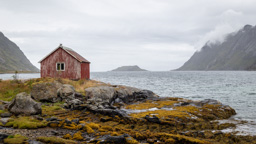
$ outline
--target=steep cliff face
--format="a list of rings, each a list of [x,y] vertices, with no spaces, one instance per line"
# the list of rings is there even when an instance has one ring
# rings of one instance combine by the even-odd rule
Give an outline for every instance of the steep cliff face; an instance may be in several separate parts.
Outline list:
[[[17,45],[11,41],[6,37],[4,35],[1,31],[0,33],[0,72],[2,73],[18,71],[34,72],[38,72],[39,70],[34,66],[31,63]]]
[[[256,70],[256,26],[246,25],[242,28],[242,29],[235,33],[228,34],[224,42],[220,44],[205,44],[205,46],[199,51],[195,52],[193,56],[181,67],[177,70]]]

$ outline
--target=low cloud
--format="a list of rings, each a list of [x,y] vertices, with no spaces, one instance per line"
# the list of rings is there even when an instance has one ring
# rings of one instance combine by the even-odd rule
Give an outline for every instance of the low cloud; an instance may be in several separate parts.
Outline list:
[[[226,34],[237,30],[247,24],[255,25],[256,21],[256,8],[255,10],[256,1],[248,0],[227,0],[223,1],[219,0],[214,1],[206,0],[176,0],[172,1],[160,0],[106,0],[102,1],[90,0],[47,0],[43,1],[25,0],[17,2],[16,0],[0,0],[0,16],[1,22],[0,29],[4,34],[18,45],[34,65],[39,66],[37,62],[60,44],[70,47],[92,62],[92,71],[106,71],[124,65],[136,65],[151,70],[166,70],[175,69],[183,65],[195,51],[200,49],[207,42],[223,42]]]

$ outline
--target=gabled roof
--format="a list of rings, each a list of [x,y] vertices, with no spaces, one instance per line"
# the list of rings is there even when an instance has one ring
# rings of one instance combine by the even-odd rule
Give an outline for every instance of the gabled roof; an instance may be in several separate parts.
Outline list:
[[[58,49],[61,48],[73,57],[80,62],[82,62],[91,63],[89,61],[84,58],[76,52],[70,48],[66,47],[61,44],[60,45],[60,46],[55,49],[41,60],[38,62],[40,63],[49,56],[53,53]]]

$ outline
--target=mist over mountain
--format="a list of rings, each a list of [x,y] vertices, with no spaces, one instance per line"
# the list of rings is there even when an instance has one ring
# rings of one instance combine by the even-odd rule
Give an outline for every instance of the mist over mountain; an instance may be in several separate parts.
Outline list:
[[[1,31],[0,34],[0,73],[15,72],[15,71],[32,72],[38,72],[39,70],[34,66],[31,63],[20,49],[16,44],[11,41],[6,37],[4,35]]]
[[[225,39],[222,43],[207,43],[203,46],[201,50],[194,53],[192,57],[181,67],[177,70],[183,71],[196,70],[256,70],[256,26],[246,25],[237,32],[228,34]]]

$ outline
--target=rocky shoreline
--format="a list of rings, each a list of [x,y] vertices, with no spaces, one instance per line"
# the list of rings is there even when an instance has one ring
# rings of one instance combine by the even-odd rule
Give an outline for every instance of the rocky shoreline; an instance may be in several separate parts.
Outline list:
[[[0,110],[0,126],[0,142],[9,144],[16,143],[28,143],[32,144],[51,143],[69,144],[76,143],[125,143],[129,144],[144,143],[191,143],[195,144],[214,143],[256,143],[256,136],[244,136],[238,135],[234,132],[224,133],[222,129],[233,128],[237,126],[233,123],[221,122],[217,120],[226,120],[236,114],[235,110],[229,106],[225,105],[218,101],[210,99],[199,101],[194,101],[186,99],[169,97],[160,97],[149,90],[143,90],[131,87],[116,85],[112,85],[90,80],[82,81],[74,81],[63,79],[40,78],[23,81],[4,81],[0,82],[1,101]],[[16,93],[8,94],[8,88],[14,88]]]

